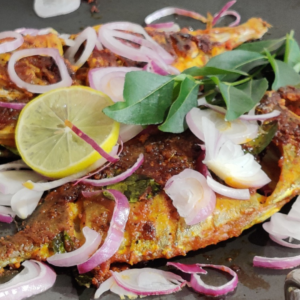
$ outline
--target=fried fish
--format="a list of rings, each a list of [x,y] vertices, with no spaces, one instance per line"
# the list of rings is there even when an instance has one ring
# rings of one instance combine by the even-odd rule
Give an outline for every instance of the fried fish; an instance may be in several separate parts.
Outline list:
[[[300,192],[300,158],[298,154],[300,135],[294,128],[299,128],[300,118],[297,114],[299,105],[300,91],[293,88],[286,88],[276,92],[267,92],[257,109],[259,113],[266,113],[276,109],[281,111],[275,136],[266,151],[267,155],[258,155],[263,168],[273,180],[269,186],[271,194],[265,196],[263,191],[251,189],[251,199],[246,201],[227,198],[217,194],[217,205],[212,215],[199,224],[188,226],[178,213],[171,200],[162,189],[169,178],[187,168],[198,169],[197,160],[202,151],[197,138],[189,132],[182,134],[169,134],[153,130],[140,135],[125,143],[121,158],[117,163],[94,176],[97,179],[118,174],[129,168],[135,161],[141,152],[146,158],[143,164],[135,173],[131,183],[134,188],[133,193],[127,195],[130,202],[130,214],[125,230],[124,239],[118,251],[106,262],[92,270],[93,277],[92,284],[98,285],[110,276],[110,269],[127,267],[142,261],[147,261],[159,258],[170,258],[220,242],[229,238],[239,236],[243,230],[267,219]],[[82,195],[82,191],[93,191],[100,188],[82,184],[67,184],[46,193],[34,213],[22,223],[21,230],[13,236],[2,238],[0,242],[0,265],[2,269],[8,265],[18,267],[23,260],[32,258],[40,260],[44,260],[58,251],[57,244],[61,245],[66,251],[71,251],[81,246],[85,242],[81,231],[85,225],[99,232],[105,240],[115,203],[101,194],[86,198]],[[129,183],[124,181],[125,191]]]

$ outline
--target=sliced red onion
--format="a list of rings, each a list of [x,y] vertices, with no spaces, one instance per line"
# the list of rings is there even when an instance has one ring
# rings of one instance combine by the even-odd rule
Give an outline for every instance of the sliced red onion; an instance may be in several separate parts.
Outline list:
[[[90,166],[84,170],[64,178],[48,182],[41,182],[35,183],[30,180],[27,181],[22,185],[28,189],[31,189],[37,191],[42,191],[42,192],[56,188],[64,184],[77,180],[82,177],[88,174],[93,171],[96,173],[100,172],[99,168],[104,165],[107,161],[105,158],[101,157],[100,159]],[[114,146],[111,152],[110,153],[111,156],[115,156],[117,154],[118,150],[118,146]],[[91,173],[93,174],[88,175],[88,177],[93,175],[95,173]]]
[[[29,189],[25,188],[22,188],[13,195],[11,199],[11,206],[14,212],[22,219],[24,219],[31,215],[37,206],[43,194],[43,192],[41,191],[37,191]]]
[[[149,27],[156,29],[161,30],[165,32],[176,32],[180,31],[180,26],[177,24],[173,22],[167,22],[163,23],[149,24],[146,26]]]
[[[102,239],[100,234],[94,230],[89,228],[85,226],[82,230],[82,232],[85,238],[85,243],[79,248],[73,251],[66,253],[57,253],[47,259],[47,262],[53,265],[61,267],[68,267],[77,265],[85,262],[95,253],[98,248],[100,244]]]
[[[130,140],[139,134],[143,129],[144,128],[140,125],[124,124],[121,123],[120,126],[120,134],[119,132],[120,137],[124,143]]]
[[[241,20],[241,18],[240,14],[236,11],[232,10],[228,10],[228,11],[222,13],[221,17],[228,16],[232,16],[236,18],[236,20],[228,25],[228,27],[234,27],[239,25]]]
[[[200,14],[196,12],[182,9],[174,7],[167,7],[160,9],[150,14],[145,18],[145,22],[147,25],[163,17],[169,16],[174,14],[189,17],[198,20],[204,23],[208,22],[207,21],[206,17],[205,17]]]
[[[11,300],[20,300],[43,292],[50,288],[54,285],[56,278],[56,274],[50,267],[43,263],[34,260],[30,260],[22,263],[24,269],[18,274],[10,280],[0,286],[0,299]]]
[[[101,187],[99,186],[105,186],[115,184],[119,182],[123,181],[130,176],[143,164],[144,160],[144,155],[141,153],[138,158],[134,165],[121,174],[114,177],[101,179],[99,180],[88,179],[82,180],[82,182],[89,185]]]
[[[15,50],[21,46],[23,44],[24,40],[21,34],[14,31],[6,31],[0,33],[0,40],[3,39],[10,38],[14,38],[14,40],[1,43],[0,46],[0,54],[10,52]]]
[[[88,272],[95,268],[97,266],[110,259],[118,250],[123,240],[125,227],[128,219],[130,209],[128,199],[120,191],[108,189],[106,192],[111,193],[115,200],[115,205],[112,218],[110,224],[108,232],[103,244],[93,255],[89,260],[84,263],[77,266],[80,274]]]
[[[73,47],[75,45],[75,41],[72,39],[70,39],[70,36],[72,35],[68,34],[60,34],[59,37],[60,38],[63,40],[66,46]]]
[[[227,2],[221,10],[216,14],[215,15],[212,22],[212,26],[214,26],[221,17],[225,15],[226,11],[228,11],[229,8],[236,3],[236,0],[231,1]]]
[[[174,61],[174,57],[165,50],[149,36],[145,30],[140,25],[132,23],[126,22],[113,22],[101,26],[99,30],[99,38],[101,43],[107,48],[113,52],[124,57],[131,59],[135,61],[146,61],[160,57],[165,63],[170,64]],[[121,39],[130,41],[141,45],[138,49],[125,44],[120,41],[116,37]],[[137,33],[143,35],[144,39],[135,35],[126,33],[120,31],[127,31]]]
[[[0,171],[10,170],[13,169],[17,170],[22,169],[29,169],[28,165],[27,165],[21,160],[16,160],[18,161],[9,162],[11,163],[1,164],[0,167]]]
[[[250,110],[248,114],[244,115],[241,115],[238,119],[246,121],[264,121],[279,116],[281,112],[277,110],[275,110],[270,113],[255,115],[255,106],[254,108]],[[213,105],[210,104],[206,102],[205,98],[202,98],[198,99],[198,104],[199,106],[203,105],[221,114],[226,115],[227,110],[224,108],[219,106]]]
[[[289,217],[295,219],[296,219],[300,221],[300,197],[299,195],[296,199],[296,200],[292,206],[288,214]]]
[[[0,192],[4,194],[13,194],[20,190],[22,187],[22,183],[26,181],[27,180],[31,180],[38,181],[42,179],[42,177],[38,174],[32,171],[26,170],[13,170],[9,171],[1,171],[0,174]]]
[[[23,103],[9,102],[0,102],[0,107],[8,108],[13,109],[19,110],[23,109],[26,104],[27,103]]]
[[[81,1],[79,0],[53,0],[49,1],[41,0],[35,0],[34,3],[34,10],[37,15],[42,18],[46,18],[51,17],[68,14],[78,9],[80,5]]]
[[[285,239],[280,238],[276,235],[277,236],[270,234],[269,235],[270,239],[277,243],[277,244],[282,245],[282,246],[291,248],[298,249],[300,248],[300,243],[297,244],[286,241],[283,240]]]
[[[125,296],[129,298],[130,299],[134,299],[138,297],[138,295],[132,292],[130,292],[124,289],[118,285],[113,277],[108,278],[105,282],[101,283],[94,296],[95,299],[97,299],[105,292],[109,290],[114,293],[120,296],[121,299],[125,299]]]
[[[218,131],[220,132],[230,140],[234,143],[238,144],[242,144],[247,142],[257,137],[258,135],[258,126],[257,122],[244,121],[240,119],[237,119],[229,122],[224,120],[224,116],[223,114],[210,109],[206,109],[202,110],[198,108],[192,108],[186,116],[186,120],[188,125],[190,129],[200,140],[204,141],[204,136],[202,123],[202,119],[206,118],[213,122]]]
[[[253,265],[254,267],[258,267],[276,269],[288,269],[296,267],[300,265],[300,255],[297,255],[299,256],[276,258],[278,257],[273,258],[257,256],[254,257],[253,261]]]
[[[50,27],[41,29],[27,28],[19,28],[14,31],[17,32],[23,35],[37,36],[38,35],[45,35],[51,33],[58,34],[57,31]]]
[[[214,180],[212,177],[208,176],[207,179],[207,185],[215,192],[221,195],[234,199],[245,200],[249,200],[250,198],[250,194],[249,189],[237,189],[231,188],[220,183]]]
[[[63,59],[60,55],[58,50],[53,48],[33,48],[29,49],[25,49],[14,52],[11,57],[8,63],[8,71],[10,78],[18,87],[23,88],[33,93],[44,93],[56,88],[63,87],[67,87],[72,85],[72,79],[69,74],[68,70]],[[49,56],[53,58],[59,70],[61,78],[61,81],[57,83],[46,85],[37,85],[28,83],[22,80],[17,74],[14,67],[16,62],[20,59],[25,57],[32,56],[36,55],[44,55]]]
[[[11,223],[13,220],[16,214],[13,212],[11,208],[3,206],[0,206],[0,222]]]
[[[118,162],[119,158],[115,157],[112,156],[100,147],[95,140],[94,140],[86,134],[76,126],[69,121],[70,120],[65,120],[65,125],[71,129],[75,134],[86,142],[90,145],[103,157],[108,161],[112,163]]]
[[[96,45],[97,37],[96,31],[91,27],[87,27],[76,37],[75,42],[73,46],[69,47],[65,53],[65,57],[71,62],[71,64],[79,68],[86,62],[94,49]],[[84,49],[79,58],[75,61],[75,56],[80,46],[86,41]]]
[[[0,192],[0,205],[10,206],[11,205],[11,201],[13,194],[4,194]]]
[[[237,287],[238,281],[238,277],[236,273],[231,269],[229,267],[216,265],[208,264],[198,264],[199,267],[207,267],[217,269],[228,273],[234,277],[230,280],[230,281],[223,285],[218,287],[210,285],[204,283],[199,275],[195,274],[192,274],[190,283],[189,284],[194,290],[198,292],[206,295],[215,297],[218,296],[224,295],[232,291]]]
[[[295,239],[300,240],[300,233],[299,229],[300,223],[298,219],[295,219],[284,214],[280,213],[275,213],[271,218],[270,222],[267,222],[263,224],[263,226],[264,230],[268,232],[270,234],[278,237],[286,236]]]
[[[206,273],[208,272],[201,268],[199,264],[193,264],[189,265],[180,263],[172,262],[167,262],[167,266],[173,266],[179,270],[185,273],[190,274],[200,273],[201,274],[208,274]]]
[[[154,73],[165,76],[165,75],[169,75],[169,74],[165,69],[161,67],[154,61],[150,61],[145,67],[144,69],[149,72]]]
[[[125,81],[125,77],[126,73],[133,71],[141,71],[141,68],[131,67],[107,67],[105,68],[99,68],[91,69],[88,74],[89,83],[92,88],[100,91],[107,95],[115,102],[124,101],[123,94],[124,85]]]
[[[128,291],[136,294],[145,296],[152,295],[160,295],[173,293],[180,290],[186,283],[186,281],[178,275],[173,273],[160,270],[156,269],[146,268],[141,269],[131,269],[120,272],[111,272],[115,280],[119,286]]]
[[[164,189],[167,195],[172,199],[174,207],[176,208],[180,216],[184,218],[187,225],[194,225],[204,220],[213,213],[216,203],[216,195],[207,184],[205,177],[200,173],[194,170],[190,169],[186,169],[179,174],[171,177],[167,182]]]
[[[237,145],[232,142],[224,135],[219,132],[212,121],[205,117],[202,117],[202,125],[206,150],[206,156],[204,162],[211,171],[212,171],[229,185],[229,186],[237,188],[249,188],[251,187],[258,188],[263,186],[270,182],[270,178],[267,175],[261,168],[261,166],[257,163],[252,155],[248,153],[244,153],[240,145]]]

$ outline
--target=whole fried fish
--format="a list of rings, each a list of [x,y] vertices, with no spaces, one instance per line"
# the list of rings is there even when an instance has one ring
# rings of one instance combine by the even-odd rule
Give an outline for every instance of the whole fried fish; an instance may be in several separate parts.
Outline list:
[[[217,204],[213,214],[204,221],[189,227],[178,214],[169,197],[165,194],[163,187],[169,178],[187,168],[198,169],[197,160],[202,151],[199,145],[199,141],[190,131],[183,134],[173,134],[160,132],[154,129],[140,135],[125,144],[120,161],[93,177],[97,179],[118,174],[132,166],[141,152],[145,155],[145,161],[135,174],[135,189],[138,189],[138,182],[144,181],[137,197],[134,193],[128,195],[130,202],[130,214],[126,227],[123,241],[119,249],[111,259],[92,270],[93,284],[98,285],[110,276],[110,269],[121,268],[141,262],[161,258],[171,258],[237,236],[244,230],[268,218],[300,192],[300,165],[299,148],[300,134],[292,129],[300,126],[300,118],[296,113],[299,106],[300,91],[292,88],[286,88],[276,92],[268,92],[262,100],[258,108],[258,112],[269,112],[276,108],[282,112],[278,119],[278,130],[265,156],[260,155],[261,164],[272,180],[269,187],[272,192],[267,196],[261,191],[251,190],[251,200],[234,200],[217,194]],[[102,194],[84,198],[81,192],[98,190],[98,188],[82,184],[67,184],[49,192],[40,202],[36,210],[29,219],[23,222],[21,230],[13,236],[2,238],[0,242],[0,265],[3,269],[7,265],[18,267],[23,260],[31,258],[44,260],[55,253],[60,242],[66,251],[71,251],[81,246],[85,242],[81,230],[85,225],[97,231],[105,238],[109,227],[115,203]]]

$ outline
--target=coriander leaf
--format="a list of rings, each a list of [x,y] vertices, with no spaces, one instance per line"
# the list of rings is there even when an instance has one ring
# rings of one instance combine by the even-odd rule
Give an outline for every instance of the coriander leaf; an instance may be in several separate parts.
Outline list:
[[[274,90],[276,90],[282,87],[289,85],[296,85],[300,83],[300,75],[296,73],[294,69],[287,64],[281,61],[277,60],[266,50],[266,54],[274,72],[275,76],[274,83],[273,81],[272,88]]]
[[[284,62],[290,66],[293,67],[300,63],[300,51],[299,46],[297,42],[293,37],[293,32],[290,32],[292,33],[287,35],[286,44],[286,48],[284,58]]]
[[[198,84],[193,80],[187,78],[182,82],[180,91],[177,99],[173,103],[170,109],[167,117],[164,123],[158,127],[160,130],[165,132],[180,133],[187,129],[187,125],[185,119],[186,114],[194,107],[197,107],[197,97],[199,88],[199,84]]]
[[[261,53],[264,53],[265,48],[266,49],[270,52],[276,51],[277,50],[284,44],[285,38],[284,36],[283,38],[270,40],[257,41],[255,42],[245,43],[238,47],[237,50],[244,50]]]
[[[226,103],[227,111],[225,118],[226,120],[231,121],[237,118],[241,115],[253,108],[255,104],[254,102],[249,95],[248,95],[243,91],[227,83],[222,82],[216,77],[211,77],[218,86],[225,102]]]
[[[194,76],[194,77],[199,76],[222,75],[223,74],[234,74],[243,75],[247,76],[248,74],[245,72],[238,70],[232,70],[214,67],[205,66],[203,67],[192,67],[183,71],[183,74],[186,74]]]
[[[255,106],[262,98],[266,91],[268,87],[268,82],[265,78],[261,78],[263,79],[251,80],[243,84],[237,86],[235,87],[242,91],[249,96],[252,100]]]
[[[106,115],[115,120],[127,124],[137,124],[142,125],[157,124],[163,122],[167,112],[172,102],[172,95],[174,84],[174,76],[163,76],[143,71],[127,72],[125,79],[124,91],[123,95],[126,102],[118,102],[104,109],[103,111]]]

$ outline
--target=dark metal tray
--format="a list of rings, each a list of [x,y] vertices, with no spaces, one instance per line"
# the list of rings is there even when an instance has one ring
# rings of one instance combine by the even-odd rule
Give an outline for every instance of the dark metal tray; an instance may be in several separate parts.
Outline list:
[[[239,284],[236,290],[231,294],[226,296],[226,299],[240,299],[279,300],[284,298],[284,278],[289,271],[272,270],[253,268],[252,261],[254,255],[279,256],[296,255],[299,251],[278,246],[270,240],[259,224],[244,232],[240,237],[239,237],[190,253],[185,257],[180,257],[173,260],[185,263],[204,263],[223,264],[234,267],[238,271],[239,279]],[[47,19],[42,19],[36,16],[33,10],[33,0],[11,0],[3,2],[0,11],[0,31],[10,30],[21,27],[34,28],[52,27],[62,33],[77,33],[85,27],[112,21],[129,21],[142,24],[145,16],[157,9],[167,6],[176,6],[197,11],[203,14],[207,12],[216,13],[227,1],[222,0],[215,1],[207,0],[191,0],[187,1],[155,0],[148,1],[144,0],[98,0],[99,13],[93,16],[90,12],[90,6],[86,2],[82,3],[80,9],[71,14]],[[299,26],[300,4],[299,0],[254,0],[250,1],[238,0],[234,7],[241,14],[243,22],[252,17],[260,17],[273,25],[268,35],[272,38],[281,37],[294,28],[296,38],[300,41],[300,30]],[[65,300],[92,299],[95,289],[79,288],[71,277],[69,269],[56,269],[58,276],[55,285],[49,290],[44,293],[30,298],[37,300]],[[183,290],[173,295],[150,297],[146,299],[174,300],[179,299],[191,300],[196,299],[208,299],[200,295],[185,286]],[[209,270],[208,282],[217,284],[226,282],[224,276]],[[204,27],[200,22],[184,18],[179,18],[179,24],[186,26],[190,26],[196,29]],[[14,230],[13,225],[0,224],[1,235],[7,235]],[[166,263],[165,259],[149,263],[149,266],[163,268]],[[120,298],[112,293],[106,293],[102,300],[115,299]],[[231,21],[229,19],[222,21],[221,26]]]

